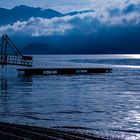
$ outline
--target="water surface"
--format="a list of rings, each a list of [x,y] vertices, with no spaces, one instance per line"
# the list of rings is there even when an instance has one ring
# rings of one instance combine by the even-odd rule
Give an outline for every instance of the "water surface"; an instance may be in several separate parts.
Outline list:
[[[16,69],[19,67],[9,66],[2,71],[1,68],[0,93],[0,121],[9,122],[32,125],[47,127],[51,126],[68,127],[75,128],[82,127],[82,131],[84,131],[101,135],[107,135],[127,139],[140,139],[140,85],[139,87],[140,79],[140,55],[43,55],[39,56],[34,56],[34,67],[110,67],[114,69],[112,73],[89,75],[57,76],[41,76],[25,77],[17,74]]]

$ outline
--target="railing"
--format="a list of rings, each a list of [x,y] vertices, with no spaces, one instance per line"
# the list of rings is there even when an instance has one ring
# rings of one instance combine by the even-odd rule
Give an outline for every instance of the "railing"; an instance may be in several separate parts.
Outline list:
[[[0,58],[0,65],[9,65],[7,64],[14,65],[29,66],[32,66],[32,57],[28,56],[20,56],[8,54],[9,55],[1,55]]]

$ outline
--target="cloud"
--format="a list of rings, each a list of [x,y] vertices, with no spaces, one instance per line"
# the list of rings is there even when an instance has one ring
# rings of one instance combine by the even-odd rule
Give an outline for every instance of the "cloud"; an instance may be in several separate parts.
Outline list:
[[[11,8],[12,8],[19,5],[26,5],[34,7],[37,7],[48,8],[49,5],[49,8],[53,8],[61,12],[65,12],[63,13],[69,12],[75,10],[87,9],[87,8],[91,9],[95,9],[99,11],[101,11],[107,8],[116,7],[125,7],[128,3],[132,3],[136,4],[139,3],[139,0],[52,0],[35,0],[37,1],[31,0],[0,0],[0,7]]]
[[[130,0],[125,0],[125,4],[124,2],[120,2],[118,8],[114,7],[117,2],[112,3],[108,1],[108,3],[106,3],[105,8],[101,10],[97,9],[96,12],[92,12],[79,14],[72,16],[57,17],[49,19],[40,18],[40,17],[36,18],[32,17],[28,20],[23,22],[19,21],[11,25],[7,25],[3,26],[0,27],[0,33],[3,34],[17,35],[30,36],[47,36],[60,35],[64,35],[78,33],[83,34],[98,33],[98,31],[102,28],[110,27],[123,26],[140,26],[140,13],[139,15],[140,9],[140,4],[137,0],[133,0],[133,2]],[[112,4],[112,6],[109,5]]]
[[[133,13],[138,14],[139,14],[140,10],[140,3],[136,4],[132,3],[128,3],[130,4],[126,5],[126,7],[122,8],[124,9],[113,7],[114,8],[110,8],[108,9],[111,16],[119,16]]]
[[[12,25],[8,25],[0,27],[0,33],[3,34],[21,35],[25,36],[23,35],[36,36],[47,36],[55,34],[56,35],[58,34],[63,35],[69,30],[73,28],[71,24],[66,21],[68,19],[59,18],[61,19],[57,18],[50,19],[36,18],[33,17],[31,18],[27,21],[23,22],[18,21]]]

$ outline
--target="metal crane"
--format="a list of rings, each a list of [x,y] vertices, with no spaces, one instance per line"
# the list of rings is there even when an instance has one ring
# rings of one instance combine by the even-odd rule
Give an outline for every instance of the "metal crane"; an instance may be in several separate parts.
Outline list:
[[[32,65],[33,58],[30,56],[26,56],[22,55],[22,54],[17,48],[12,41],[7,35],[3,35],[0,41],[0,66],[1,64],[4,68],[5,65],[14,65],[27,66],[31,67]]]

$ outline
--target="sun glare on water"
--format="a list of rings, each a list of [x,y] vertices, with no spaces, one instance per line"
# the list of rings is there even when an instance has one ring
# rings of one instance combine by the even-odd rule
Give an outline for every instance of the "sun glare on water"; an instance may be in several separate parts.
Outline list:
[[[132,59],[140,59],[140,54],[126,54],[128,55],[123,55],[124,57]]]

